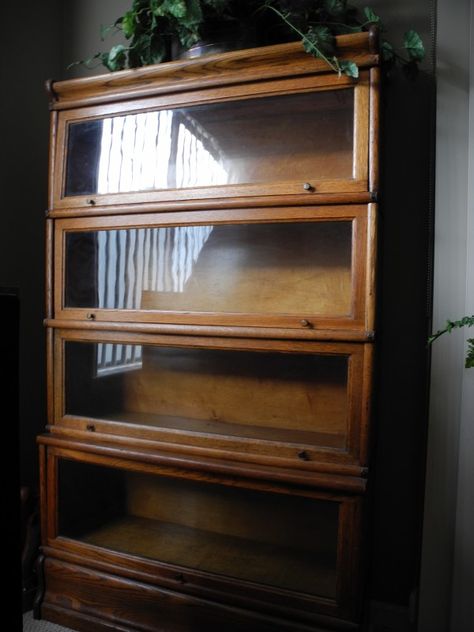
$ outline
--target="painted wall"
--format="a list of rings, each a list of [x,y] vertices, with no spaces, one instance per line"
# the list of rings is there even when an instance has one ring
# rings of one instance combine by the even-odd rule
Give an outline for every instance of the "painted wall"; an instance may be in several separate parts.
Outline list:
[[[131,0],[102,0],[98,2],[93,0],[66,0],[67,9],[64,16],[63,39],[63,69],[60,78],[72,78],[107,73],[107,69],[98,64],[94,69],[89,69],[83,66],[76,66],[68,70],[67,66],[75,61],[88,59],[98,52],[109,50],[112,46],[123,41],[118,34],[111,34],[102,42],[100,38],[100,27],[110,25],[131,6]]]
[[[47,206],[47,167],[49,132],[49,114],[44,82],[48,77],[57,76],[60,70],[62,9],[60,0],[48,0],[40,3],[26,0],[13,8],[8,3],[4,10],[5,27],[2,34],[1,83],[2,87],[1,154],[2,227],[0,231],[0,285],[18,288],[20,301],[20,346],[19,375],[20,381],[19,428],[21,444],[21,468],[23,484],[34,485],[37,479],[37,463],[35,435],[43,430],[45,423],[45,379],[44,332],[42,321],[44,314],[44,213]],[[18,425],[18,420],[4,417],[2,410],[2,423]]]
[[[466,337],[473,332],[461,330],[440,339],[433,349],[425,516],[419,632],[462,632],[472,628],[474,616],[474,460],[474,370],[463,367]],[[437,82],[438,86],[437,118],[434,319],[434,329],[442,327],[448,318],[455,319],[474,312],[474,61],[472,45],[473,19],[472,3],[467,0],[438,0]]]
[[[61,79],[81,74],[94,74],[107,71],[102,68],[90,71],[80,69],[68,70],[67,65],[73,60],[87,57],[101,48],[99,29],[101,23],[110,23],[129,6],[128,0],[94,2],[90,0],[45,0],[40,3],[30,0],[25,0],[14,8],[9,3],[5,9],[5,28],[2,37],[3,56],[1,66],[2,97],[1,101],[2,113],[1,173],[2,183],[2,229],[0,233],[0,286],[19,288],[20,306],[20,402],[18,422],[21,448],[21,483],[34,487],[37,481],[37,453],[35,437],[44,430],[46,421],[44,329],[42,323],[44,316],[44,215],[47,206],[47,178],[49,135],[49,117],[48,104],[44,83],[48,78]]]

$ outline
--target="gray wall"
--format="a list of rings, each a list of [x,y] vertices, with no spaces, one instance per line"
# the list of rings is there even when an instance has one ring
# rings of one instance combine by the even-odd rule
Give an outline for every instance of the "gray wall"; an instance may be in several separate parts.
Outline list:
[[[107,26],[114,23],[116,19],[129,9],[132,3],[130,0],[74,0],[66,0],[65,4],[67,8],[64,18],[63,39],[63,53],[64,67],[60,78],[73,78],[109,72],[102,65],[96,65],[95,69],[89,69],[83,66],[75,66],[67,71],[67,66],[75,61],[88,59],[98,52],[107,51],[114,45],[123,41],[119,34],[110,34],[104,41],[100,41],[100,29],[101,25]]]
[[[472,330],[456,332],[439,340],[433,350],[425,517],[419,630],[423,632],[463,632],[471,628],[474,617],[474,463],[474,369],[464,369],[465,338],[474,334]],[[453,320],[474,312],[474,61],[472,46],[473,12],[468,0],[439,0],[438,4],[437,111],[435,270],[434,299],[434,329],[442,327],[448,318]]]
[[[1,80],[2,90],[2,134],[1,153],[2,227],[0,231],[0,285],[18,288],[20,301],[20,414],[19,428],[21,444],[21,468],[23,484],[34,485],[37,479],[37,463],[35,437],[45,426],[45,412],[44,333],[42,323],[44,312],[44,212],[47,206],[47,169],[49,130],[49,114],[44,82],[48,77],[56,75],[60,72],[62,3],[58,0],[39,2],[26,0],[12,9],[8,3],[5,9],[2,42]],[[2,423],[16,425],[18,420],[5,417],[2,409]],[[10,446],[3,446],[6,453]]]
[[[67,70],[67,65],[74,60],[88,57],[103,47],[100,37],[100,24],[113,22],[130,4],[129,0],[95,2],[91,0],[44,0],[40,3],[32,0],[25,0],[13,9],[9,3],[6,8],[2,46],[1,80],[2,86],[2,149],[1,153],[2,203],[2,229],[0,233],[0,286],[18,288],[20,300],[20,362],[19,373],[20,391],[19,430],[22,485],[36,486],[37,480],[37,454],[35,436],[43,431],[46,422],[44,329],[42,323],[44,315],[44,213],[47,207],[47,183],[49,128],[48,102],[44,85],[47,78],[64,79],[77,75],[107,72],[104,68]]]

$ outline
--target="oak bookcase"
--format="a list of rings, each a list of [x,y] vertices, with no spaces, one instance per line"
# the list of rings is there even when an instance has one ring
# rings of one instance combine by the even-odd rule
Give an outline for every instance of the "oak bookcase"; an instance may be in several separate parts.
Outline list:
[[[51,113],[50,192],[47,230],[48,427],[39,439],[42,513],[41,584],[35,614],[78,630],[203,631],[359,630],[363,615],[365,548],[374,339],[379,60],[375,37],[368,33],[337,38],[340,54],[359,63],[360,79],[337,76],[294,43],[239,51],[77,80],[50,83]]]

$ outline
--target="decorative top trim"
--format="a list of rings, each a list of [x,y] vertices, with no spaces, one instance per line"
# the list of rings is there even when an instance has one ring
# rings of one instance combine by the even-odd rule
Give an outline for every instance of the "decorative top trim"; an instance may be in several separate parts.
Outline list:
[[[57,100],[57,95],[54,87],[56,82],[52,79],[48,79],[45,83],[45,90],[46,90],[51,108],[53,108]]]
[[[166,94],[210,87],[262,81],[268,79],[333,72],[323,60],[316,59],[305,52],[300,42],[295,42],[203,56],[195,59],[175,61],[86,78],[47,83],[51,108],[60,110],[109,102],[128,100],[161,94]],[[379,56],[374,47],[374,33],[363,32],[351,35],[343,35],[336,38],[339,58],[354,60],[360,67],[367,67],[379,64]]]

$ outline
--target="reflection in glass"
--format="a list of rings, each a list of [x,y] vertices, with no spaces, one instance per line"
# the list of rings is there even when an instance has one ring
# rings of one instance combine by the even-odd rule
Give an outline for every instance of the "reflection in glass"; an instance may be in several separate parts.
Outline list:
[[[156,111],[133,113],[69,124],[65,195],[108,194],[115,193],[280,181],[348,178],[352,177],[353,149],[353,89],[268,97]]]
[[[348,357],[268,352],[231,351],[120,344],[114,345],[119,358],[130,349],[132,354],[140,355],[140,365],[131,371],[125,366],[120,370],[100,373],[97,369],[97,348],[103,343],[91,343],[66,341],[65,376],[66,414],[82,417],[91,417],[116,422],[160,428],[175,432],[209,433],[272,441],[295,442],[342,449],[346,446],[348,418]]]
[[[184,113],[166,110],[158,112],[150,112],[104,119],[102,131],[98,176],[97,193],[102,194],[153,189],[186,188],[207,184],[216,185],[228,183],[230,179],[222,163],[221,152],[216,143],[193,118]],[[168,169],[173,149],[176,153],[174,160],[175,169]],[[178,128],[173,130],[174,125]]]
[[[332,598],[336,597],[339,502],[261,491],[137,473],[107,467],[61,459],[58,464],[59,492],[59,535],[110,550],[196,570],[272,586],[307,594]]]
[[[352,225],[351,221],[319,222],[167,227],[68,232],[66,236],[66,308],[131,309],[250,313],[311,314],[326,316],[342,316],[350,313],[352,306]]]
[[[113,373],[119,373],[130,370],[142,368],[142,347],[139,345],[123,345],[112,343],[99,343],[97,346],[97,362],[96,366],[97,376],[100,377]]]

